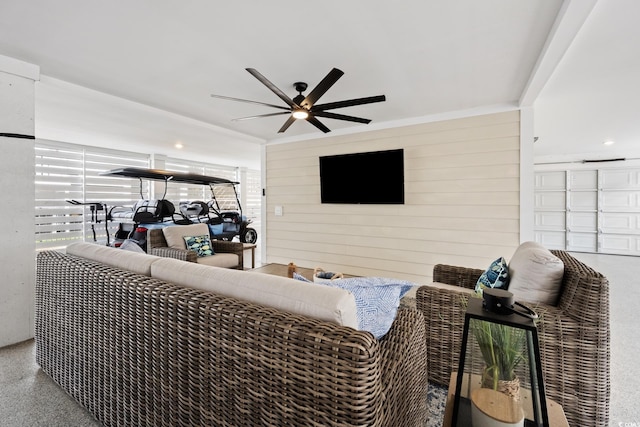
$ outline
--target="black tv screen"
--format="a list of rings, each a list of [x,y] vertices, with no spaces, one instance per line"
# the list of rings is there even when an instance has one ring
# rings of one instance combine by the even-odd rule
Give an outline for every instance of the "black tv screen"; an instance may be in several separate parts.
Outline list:
[[[328,156],[323,156],[319,158],[321,191],[321,203],[349,204],[404,204],[404,160],[403,149]]]

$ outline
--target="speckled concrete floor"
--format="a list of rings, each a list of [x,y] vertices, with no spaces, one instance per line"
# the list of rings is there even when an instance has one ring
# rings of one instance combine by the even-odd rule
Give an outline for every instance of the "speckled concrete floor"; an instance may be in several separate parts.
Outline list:
[[[35,347],[33,339],[16,345],[0,349],[0,425],[7,427],[85,427],[102,426],[99,422],[56,384],[39,367],[35,362]]]

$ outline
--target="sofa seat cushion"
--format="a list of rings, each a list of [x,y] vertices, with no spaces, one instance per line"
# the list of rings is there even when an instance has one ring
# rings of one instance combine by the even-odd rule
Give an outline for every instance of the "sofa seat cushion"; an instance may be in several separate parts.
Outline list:
[[[152,264],[151,277],[182,286],[208,291],[221,295],[232,297],[282,310],[357,329],[356,305],[353,295],[346,290],[315,284],[303,285],[292,279],[266,274],[221,268],[194,263],[187,263],[175,259],[163,258]],[[217,255],[206,258],[216,258]]]
[[[541,303],[555,306],[559,298],[564,272],[564,263],[547,249],[537,242],[523,242],[515,251],[509,263],[509,283],[508,290],[513,293],[516,301],[524,301],[532,303]]]
[[[474,289],[467,288],[455,285],[438,282],[433,282],[427,285],[423,285],[430,287],[449,292],[452,291],[458,292],[470,295],[475,295],[476,293]]]
[[[151,265],[161,258],[144,253],[140,253],[114,248],[93,243],[76,242],[67,246],[66,253],[106,264],[111,266],[147,276],[151,276]]]
[[[185,237],[209,235],[209,229],[207,224],[203,223],[196,223],[198,224],[180,225],[169,226],[162,229],[163,234],[167,243],[167,246],[174,249],[187,249],[185,241]]]
[[[215,253],[214,255],[203,257],[198,257],[196,262],[199,264],[218,267],[223,268],[237,268],[239,264],[239,258],[237,254],[231,253]]]

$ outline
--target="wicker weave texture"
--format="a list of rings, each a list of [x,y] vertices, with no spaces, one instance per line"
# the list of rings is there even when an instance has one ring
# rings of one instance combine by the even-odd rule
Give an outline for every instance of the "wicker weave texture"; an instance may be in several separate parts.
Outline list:
[[[195,251],[179,249],[169,248],[163,233],[161,229],[149,229],[147,232],[147,252],[150,254],[163,257],[169,257],[191,262],[197,262],[197,255]],[[234,268],[242,270],[244,266],[243,256],[244,250],[243,244],[239,242],[216,240],[211,240],[212,247],[215,253],[232,253],[237,255],[239,260],[238,265]]]
[[[378,342],[371,334],[209,293],[176,286],[79,258],[54,252],[43,252],[38,255],[36,290],[36,359],[43,370],[106,426],[423,426],[427,416],[426,407],[427,376],[424,319],[416,309],[401,309],[390,332]]]
[[[551,251],[563,261],[565,270],[559,302],[556,307],[540,304],[531,306],[542,318],[537,322],[546,393],[548,397],[562,405],[570,425],[584,427],[595,426],[602,427],[609,426],[610,363],[609,283],[605,277],[563,251]],[[417,290],[416,306],[424,315],[426,324],[429,379],[443,385],[448,384],[451,371],[457,370],[464,322],[464,299],[468,297],[464,293],[424,286]],[[484,270],[438,265],[434,267],[434,281],[469,288],[473,287]]]

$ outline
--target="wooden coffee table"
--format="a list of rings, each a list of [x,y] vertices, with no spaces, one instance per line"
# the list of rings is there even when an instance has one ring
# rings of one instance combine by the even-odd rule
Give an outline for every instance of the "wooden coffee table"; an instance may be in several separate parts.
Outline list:
[[[262,273],[275,275],[280,276],[287,277],[288,273],[288,265],[272,263],[256,268],[250,271]],[[313,280],[314,269],[296,266],[296,272],[309,280]],[[344,277],[356,277],[356,276],[344,274]]]
[[[243,251],[251,250],[251,268],[254,269],[255,267],[255,252],[257,245],[255,244],[247,243],[243,243]]]

